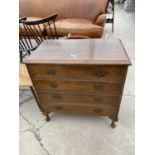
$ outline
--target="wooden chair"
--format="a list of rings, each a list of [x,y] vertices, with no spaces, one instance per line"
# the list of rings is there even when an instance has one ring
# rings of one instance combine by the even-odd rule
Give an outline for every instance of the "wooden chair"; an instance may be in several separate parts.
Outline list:
[[[29,75],[26,67],[25,64],[21,64],[20,62],[19,67],[19,86],[20,88],[24,87],[28,87],[32,93],[33,97],[34,95],[35,100],[37,103],[39,108],[41,109],[39,102],[37,98],[33,87],[32,82]]]
[[[19,19],[19,45],[20,59],[21,64],[23,60],[23,58],[27,55],[29,55],[31,51],[35,50],[44,40],[49,39],[58,39],[58,37],[55,24],[55,19],[57,16],[57,14],[53,14],[49,16],[41,19],[39,20],[29,21],[28,22],[27,17],[23,17]]]
[[[22,62],[23,57],[27,56],[25,55],[30,55],[30,52],[31,48],[29,47],[29,43],[31,46],[29,39],[31,39],[27,36],[23,35],[23,31],[21,27],[22,24],[21,23],[22,20],[26,20],[26,17],[23,17],[19,19],[19,50],[20,58],[20,62]],[[29,48],[30,49],[27,48],[28,46]]]
[[[25,64],[22,64],[23,60],[23,58],[27,55],[31,54],[30,52],[34,50],[46,39],[58,39],[55,23],[55,19],[57,16],[57,14],[53,14],[53,15],[40,19],[42,20],[28,21],[26,16],[19,19],[19,44],[20,62],[21,62],[19,65],[19,86],[20,88],[24,87],[28,87],[31,91],[37,103],[39,108],[41,109],[41,107],[37,98],[28,72]],[[46,31],[47,30],[49,31]]]
[[[32,87],[32,83],[29,75],[25,64],[21,64],[20,62],[19,67],[19,86],[22,87]]]

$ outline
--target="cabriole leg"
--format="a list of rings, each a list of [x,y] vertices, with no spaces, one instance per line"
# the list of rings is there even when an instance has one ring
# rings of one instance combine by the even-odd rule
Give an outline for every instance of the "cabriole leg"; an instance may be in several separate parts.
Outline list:
[[[50,118],[48,114],[46,116],[46,122],[49,122],[50,120]]]
[[[43,112],[42,113],[45,117],[46,115],[46,122],[49,122],[50,120],[49,113]]]
[[[108,117],[112,120],[111,125],[112,128],[116,128],[116,122],[118,122],[118,116],[116,115]]]
[[[112,128],[116,128],[116,126],[115,121],[112,121],[111,126]]]

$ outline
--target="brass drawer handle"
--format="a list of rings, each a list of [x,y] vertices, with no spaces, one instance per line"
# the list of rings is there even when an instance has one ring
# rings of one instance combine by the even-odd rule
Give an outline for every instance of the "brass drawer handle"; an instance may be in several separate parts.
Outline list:
[[[96,113],[101,113],[103,111],[100,109],[96,108],[92,110]]]
[[[61,106],[56,106],[54,107],[58,110],[63,110],[63,107]]]
[[[95,90],[104,90],[104,88],[103,84],[99,83],[94,83],[93,86]]]
[[[56,73],[56,71],[54,70],[51,70],[47,71],[47,74],[50,75],[55,75]]]
[[[100,96],[96,96],[93,98],[95,102],[101,102],[102,101],[102,97]]]
[[[61,98],[61,96],[59,95],[53,95],[52,98],[56,100],[60,100]]]
[[[106,74],[106,72],[102,71],[97,71],[93,72],[93,75],[99,78],[105,76]]]
[[[58,86],[58,84],[56,83],[50,83],[50,87],[53,88],[57,88]]]

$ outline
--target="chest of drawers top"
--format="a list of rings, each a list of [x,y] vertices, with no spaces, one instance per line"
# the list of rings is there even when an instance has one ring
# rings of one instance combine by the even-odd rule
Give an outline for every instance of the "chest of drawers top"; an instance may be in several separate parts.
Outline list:
[[[131,63],[122,44],[120,40],[114,39],[84,39],[78,40],[74,39],[76,40],[47,40],[40,45],[31,55],[25,58],[24,63],[27,64],[64,64],[68,65],[70,64],[95,65],[130,65]]]

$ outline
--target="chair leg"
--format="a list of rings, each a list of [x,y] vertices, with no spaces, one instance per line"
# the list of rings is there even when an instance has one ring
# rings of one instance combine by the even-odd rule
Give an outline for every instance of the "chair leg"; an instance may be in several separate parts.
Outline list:
[[[112,34],[114,31],[114,18],[113,16],[112,28]]]
[[[106,8],[106,14],[108,11],[108,6],[111,5],[112,7],[112,18],[109,19],[109,17],[106,21],[106,23],[108,23],[112,24],[112,34],[114,31],[114,14],[115,8],[114,4],[115,6],[115,1],[113,0],[108,0],[108,2]]]
[[[115,10],[115,4],[114,0],[111,1],[112,5],[112,20],[113,18],[112,23],[112,34],[114,31],[114,22]]]
[[[20,63],[24,62],[23,61],[22,56],[22,52],[19,52],[20,56]]]
[[[30,55],[32,53],[29,51],[27,51],[28,55]]]

